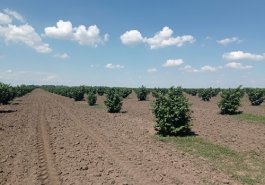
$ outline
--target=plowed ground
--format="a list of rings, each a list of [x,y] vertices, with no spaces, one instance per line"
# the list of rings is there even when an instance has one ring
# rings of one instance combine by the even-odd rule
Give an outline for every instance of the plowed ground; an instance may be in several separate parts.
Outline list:
[[[177,149],[172,143],[165,143],[155,139],[153,130],[154,120],[150,107],[151,101],[139,102],[133,93],[128,99],[124,100],[123,112],[116,114],[107,113],[101,105],[91,109],[85,102],[75,102],[68,98],[46,92],[40,89],[36,89],[31,93],[19,99],[16,104],[1,107],[1,109],[8,109],[17,111],[1,111],[0,116],[0,184],[20,185],[51,184],[83,185],[90,184],[141,184],[154,185],[159,184],[163,185],[178,184],[241,184],[228,174],[216,168],[205,159]],[[189,97],[192,104],[193,114],[193,129],[199,136],[212,142],[226,146],[241,152],[252,150],[261,154],[265,152],[265,126],[257,124],[240,123],[231,118],[220,115],[214,99],[210,102],[201,102],[197,97]],[[102,104],[104,98],[99,97],[98,103]]]

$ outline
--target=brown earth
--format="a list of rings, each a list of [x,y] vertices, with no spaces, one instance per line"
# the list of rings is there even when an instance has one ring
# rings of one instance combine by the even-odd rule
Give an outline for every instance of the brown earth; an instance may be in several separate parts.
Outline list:
[[[206,138],[207,140],[224,145],[241,152],[251,152],[253,151],[262,156],[265,152],[265,126],[261,124],[250,123],[250,122],[239,120],[232,116],[226,115],[221,115],[217,104],[220,98],[221,97],[216,97],[212,98],[209,102],[205,102],[201,100],[197,97],[193,97],[188,95],[187,96],[192,104],[193,115],[193,131],[202,137]],[[248,113],[260,115],[264,115],[265,110],[263,105],[259,106],[251,106],[244,96],[244,98],[242,101],[242,106],[238,109],[244,113]]]
[[[238,184],[227,175],[208,164],[205,159],[196,157],[176,149],[173,145],[160,142],[154,139],[154,119],[150,107],[150,101],[139,102],[133,93],[128,99],[124,100],[123,113],[111,114],[100,108],[91,108],[84,102],[74,102],[73,100],[38,89],[21,98],[18,104],[3,106],[0,109],[5,110],[18,110],[16,111],[1,111],[0,116],[0,184],[8,184],[12,185],[21,184],[29,185],[34,184],[154,184],[233,184]],[[254,150],[258,152],[264,152],[265,127],[258,124],[241,123],[227,116],[219,115],[217,106],[214,99],[209,102],[202,102],[196,97],[189,97],[193,111],[193,129],[196,133],[210,141],[225,145],[240,151]],[[99,104],[103,103],[104,97],[98,97]]]

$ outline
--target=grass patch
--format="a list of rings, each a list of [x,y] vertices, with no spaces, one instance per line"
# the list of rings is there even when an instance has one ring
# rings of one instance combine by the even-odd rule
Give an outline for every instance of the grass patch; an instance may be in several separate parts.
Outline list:
[[[221,145],[211,143],[199,137],[194,136],[180,137],[166,137],[156,136],[156,139],[163,142],[173,142],[177,148],[183,151],[199,157],[202,157],[206,159],[215,167],[221,170],[231,176],[236,180],[244,184],[250,184],[248,185],[257,184],[265,184],[265,161],[259,158],[253,153],[249,153],[243,154]]]
[[[102,104],[96,104],[92,106],[88,106],[91,108],[98,109],[102,109],[106,108],[106,106]]]
[[[246,113],[241,113],[243,114],[234,115],[234,117],[240,120],[245,121],[257,123],[261,123],[265,124],[265,116],[259,115],[250,114]]]

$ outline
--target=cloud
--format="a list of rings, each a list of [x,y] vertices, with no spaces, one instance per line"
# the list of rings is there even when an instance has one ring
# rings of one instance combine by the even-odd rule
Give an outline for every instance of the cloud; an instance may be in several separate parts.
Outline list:
[[[241,40],[240,40],[236,37],[232,37],[230,38],[225,38],[221,40],[218,40],[216,41],[217,43],[225,46],[232,43],[239,43],[243,41]]]
[[[61,53],[63,54],[58,54],[54,55],[54,57],[62,59],[67,59],[71,57],[66,53]]]
[[[154,73],[158,71],[156,68],[150,68],[146,70],[148,71],[146,72],[150,73]]]
[[[190,65],[185,65],[184,67],[180,68],[180,70],[184,70],[183,71],[196,73],[201,72],[217,72],[215,71],[219,70],[223,68],[222,66],[215,67],[208,65],[202,66],[202,67],[198,69],[193,67]]]
[[[206,65],[200,68],[202,69],[199,69],[203,72],[214,72],[218,69],[216,67],[208,66],[210,65]]]
[[[7,9],[4,9],[4,13],[5,13],[10,16],[11,16],[17,20],[23,23],[25,22],[25,21],[24,17],[15,11]]]
[[[226,68],[237,69],[243,69],[241,70],[246,69],[250,69],[254,67],[250,65],[242,65],[241,63],[233,62],[232,62],[225,65]]]
[[[0,12],[0,25],[3,24],[10,24],[12,21],[11,17],[7,15]]]
[[[182,68],[179,68],[182,70],[188,72],[197,72],[195,73],[199,72],[199,70],[195,68],[194,68],[190,65],[186,65]]]
[[[260,55],[256,54],[253,54],[241,51],[234,51],[227,53],[223,54],[223,59],[230,61],[242,60],[259,61],[265,61],[265,54]]]
[[[48,75],[42,78],[42,81],[45,82],[49,82],[56,81],[58,77],[59,76],[52,74],[54,75]]]
[[[11,18],[13,18],[20,21],[20,22],[24,22],[24,18],[21,15],[14,11],[8,10],[10,9],[6,9],[4,10],[5,14],[0,12],[0,22],[4,23],[5,20],[5,24],[0,25],[0,37],[2,37],[5,41],[7,43],[11,42],[16,43],[22,43],[32,48],[38,52],[41,53],[50,53],[52,50],[47,43],[44,43],[39,35],[31,25],[27,23],[19,25],[14,24],[12,23],[13,19]]]
[[[114,64],[109,63],[108,65],[107,63],[105,67],[109,69],[120,69],[124,68],[124,66],[117,64],[116,65]]]
[[[141,43],[145,43],[149,45],[150,49],[165,48],[163,47],[174,46],[180,47],[187,43],[191,43],[195,42],[195,38],[191,35],[186,35],[174,37],[172,36],[173,34],[173,30],[168,27],[164,27],[161,31],[157,32],[154,36],[149,38],[147,37],[143,37],[139,30],[133,30],[127,31],[123,34],[120,37],[121,40],[123,44],[128,45],[136,44]]]
[[[126,31],[122,36],[121,34],[120,38],[123,44],[127,45],[131,45],[136,44],[143,42],[143,38],[141,34],[138,30],[129,30],[131,31]]]
[[[186,35],[182,36],[172,37],[173,31],[168,27],[164,27],[161,32],[156,33],[153,37],[149,38],[146,39],[146,41],[149,45],[151,49],[161,48],[169,46],[175,46],[180,47],[184,45],[186,43],[192,43],[195,41],[194,37],[190,35]]]
[[[0,26],[0,37],[2,37],[4,38],[6,42],[21,43],[23,43],[32,48],[36,50],[37,52],[42,53],[50,53],[52,50],[49,46],[48,44],[42,42],[42,40],[40,36],[36,33],[34,28],[30,25],[29,24],[19,25],[20,26],[10,24],[6,26]]]
[[[100,32],[99,28],[95,25],[92,25],[86,28],[86,26],[82,25],[77,26],[79,27],[73,27],[71,22],[67,21],[59,20],[56,24],[56,26],[51,27],[47,27],[44,29],[45,35],[46,36],[51,38],[69,40],[75,41],[79,43],[81,45],[86,45],[94,47],[96,47],[100,44],[103,44],[108,41],[110,35],[106,34],[102,37],[100,36]]]
[[[184,63],[183,59],[170,59],[168,60],[161,66],[166,67],[173,67],[178,66]]]

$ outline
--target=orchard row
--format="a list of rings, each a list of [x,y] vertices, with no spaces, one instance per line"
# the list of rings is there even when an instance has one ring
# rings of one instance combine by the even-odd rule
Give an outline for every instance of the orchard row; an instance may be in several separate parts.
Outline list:
[[[0,104],[6,104],[16,97],[22,96],[36,88],[41,88],[50,92],[71,98],[72,98],[76,101],[80,101],[86,99],[90,106],[95,106],[97,99],[97,95],[101,96],[105,95],[106,99],[104,102],[108,112],[113,113],[121,112],[123,99],[127,98],[133,91],[136,93],[139,101],[143,101],[147,99],[148,94],[151,93],[154,98],[152,105],[152,110],[156,119],[155,130],[162,135],[182,135],[190,132],[190,116],[191,112],[190,105],[188,98],[184,96],[184,92],[193,96],[198,96],[204,101],[210,101],[211,98],[220,94],[221,98],[218,104],[221,114],[235,114],[240,106],[241,99],[246,93],[250,102],[254,107],[262,104],[264,100],[265,90],[257,88],[243,88],[240,87],[233,89],[208,88],[204,89],[183,89],[180,87],[176,88],[172,87],[168,89],[164,88],[159,88],[149,89],[143,86],[135,89],[129,88],[92,87],[84,86],[73,87],[63,86],[27,86],[23,85],[14,87],[6,84],[0,83]]]

